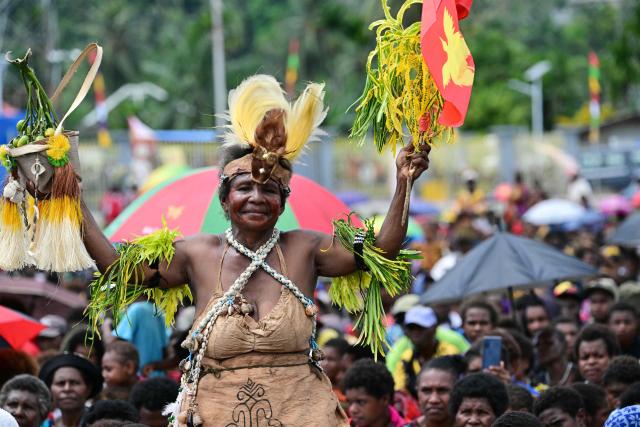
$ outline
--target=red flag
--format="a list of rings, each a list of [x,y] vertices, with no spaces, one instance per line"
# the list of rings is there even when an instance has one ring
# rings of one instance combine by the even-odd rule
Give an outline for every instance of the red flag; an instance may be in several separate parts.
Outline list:
[[[460,31],[458,20],[467,17],[473,0],[423,0],[421,27],[421,47],[422,55],[437,86],[445,101],[443,109],[438,119],[439,123],[446,126],[458,127],[462,125],[467,112],[475,71],[475,67],[472,56]]]

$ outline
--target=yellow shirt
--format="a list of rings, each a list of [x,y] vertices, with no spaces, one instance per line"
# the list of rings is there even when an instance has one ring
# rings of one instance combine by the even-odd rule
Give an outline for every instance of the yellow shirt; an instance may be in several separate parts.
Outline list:
[[[405,350],[400,357],[400,363],[397,363],[395,369],[392,373],[396,390],[408,390],[408,385],[409,379],[406,371],[405,370],[406,362],[410,362],[413,369],[413,374],[417,376],[421,369],[420,363],[417,358],[414,358],[414,348],[412,347]],[[460,353],[459,349],[455,346],[449,343],[441,341],[439,341],[433,358],[449,355],[455,355]]]

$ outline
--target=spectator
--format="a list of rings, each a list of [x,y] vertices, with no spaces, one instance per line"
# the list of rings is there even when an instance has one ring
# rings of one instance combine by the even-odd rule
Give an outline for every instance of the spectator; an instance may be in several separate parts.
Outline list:
[[[321,362],[321,366],[335,388],[340,385],[340,382],[344,374],[341,368],[341,361],[344,354],[346,353],[349,346],[348,342],[343,338],[333,338],[326,342],[322,350],[323,350],[325,357]]]
[[[531,413],[519,411],[509,411],[500,416],[492,425],[492,427],[543,427],[541,422],[533,415]]]
[[[482,371],[482,355],[480,347],[476,345],[467,351],[464,356],[465,361],[467,365],[467,374],[478,373]]]
[[[566,344],[567,356],[568,360],[573,360],[573,348],[575,344],[575,341],[579,332],[580,328],[578,321],[572,318],[566,317],[559,317],[554,320],[553,324],[556,330],[563,334]]]
[[[640,405],[634,405],[623,408],[614,410],[609,416],[603,427],[636,427],[638,424],[638,419],[640,419]]]
[[[486,371],[496,376],[505,384],[509,383],[518,369],[518,361],[522,358],[520,348],[516,340],[504,329],[499,328],[488,332],[488,336],[498,336],[502,339],[500,366],[490,366]],[[481,355],[483,346],[482,340],[475,342],[472,348],[477,354]],[[482,360],[480,357],[480,361],[470,363],[478,363],[476,372],[482,369]]]
[[[451,393],[449,409],[451,414],[454,418],[454,427],[473,426],[490,427],[496,419],[504,413],[508,407],[508,395],[505,385],[499,380],[491,375],[483,373],[477,373],[465,377],[456,383]]]
[[[140,423],[152,427],[166,427],[168,424],[168,417],[162,414],[164,407],[175,401],[178,395],[178,385],[174,382],[166,378],[157,377],[138,382],[132,389],[129,398],[129,400],[137,410],[139,415]]]
[[[9,412],[16,420],[20,427],[39,427],[47,417],[51,407],[51,395],[46,385],[41,380],[34,376],[26,374],[22,374],[16,376],[4,384],[0,392],[0,407]]]
[[[619,346],[615,337],[610,331],[603,326],[598,324],[593,324],[585,327],[578,336],[574,348],[574,357],[578,362],[578,369],[582,378],[588,382],[593,383],[598,385],[602,385],[604,373],[608,366],[611,359],[620,353]]]
[[[584,292],[589,302],[591,321],[595,323],[606,324],[608,319],[609,311],[618,298],[618,291],[616,283],[613,279],[607,277],[604,277],[588,282]]]
[[[111,393],[117,390],[122,400],[127,399],[130,391],[133,386],[137,381],[138,361],[138,351],[131,343],[123,341],[116,341],[108,345],[102,359],[102,374],[104,378],[106,387],[105,393]]]
[[[477,340],[483,337],[489,331],[495,328],[498,320],[497,313],[491,304],[479,299],[472,299],[465,303],[461,308],[462,326],[465,338],[472,344]]]
[[[105,342],[108,342],[118,338],[132,343],[137,349],[139,353],[139,366],[144,366],[151,362],[155,362],[163,359],[163,355],[164,349],[168,342],[168,336],[163,315],[157,311],[153,303],[145,300],[133,303],[128,307],[125,315],[116,327],[112,334],[108,330],[110,326],[109,322],[103,323]]]
[[[8,348],[0,348],[0,387],[16,375],[25,374],[36,375],[38,372],[38,366],[35,360],[25,352]]]
[[[420,410],[422,415],[416,420],[405,427],[451,427],[453,423],[453,418],[449,413],[448,409],[451,391],[458,379],[464,375],[466,368],[466,364],[462,356],[445,356],[432,359],[420,373],[417,380],[417,393]]]
[[[102,341],[97,335],[92,333],[86,325],[78,325],[69,331],[62,341],[61,350],[66,353],[72,353],[79,354],[87,358],[95,365],[99,367],[101,363],[104,352],[104,347]]]
[[[98,368],[87,359],[75,354],[61,354],[51,359],[41,368],[39,376],[50,388],[54,403],[59,411],[59,419],[54,419],[54,423],[61,423],[65,426],[77,426],[83,417],[87,400],[96,396],[102,388],[103,379]]]
[[[584,403],[579,393],[573,389],[568,387],[552,387],[541,394],[534,404],[534,413],[539,419],[544,426],[549,426],[577,427],[584,426],[586,420]]]
[[[640,365],[637,358],[629,356],[616,356],[611,361],[605,372],[603,382],[609,401],[611,408],[617,408],[619,405],[619,398],[623,392],[627,389],[634,383],[640,381]]]
[[[541,299],[534,295],[527,295],[520,298],[516,303],[516,308],[520,310],[522,319],[522,325],[524,326],[525,332],[529,337],[533,337],[540,330],[550,325],[550,318],[546,307]]]
[[[602,427],[606,420],[610,412],[610,407],[605,390],[601,387],[593,384],[581,383],[577,383],[570,386],[582,396],[585,409],[585,427]]]
[[[622,353],[630,355],[636,358],[640,358],[640,336],[638,336],[638,315],[636,309],[630,304],[623,302],[618,302],[611,307],[608,320],[608,327],[616,337],[620,346]]]
[[[626,391],[621,394],[619,401],[619,407],[622,408],[629,406],[636,405],[640,405],[640,382],[637,382],[628,387]]]
[[[35,339],[36,344],[41,351],[52,350],[59,350],[62,340],[68,329],[67,321],[60,316],[51,314],[44,316],[40,319],[40,323],[44,324],[47,328],[41,331]]]
[[[509,411],[514,411],[527,412],[532,413],[533,407],[534,399],[532,395],[528,390],[524,388],[519,385],[513,384],[507,384],[507,391],[509,398]]]
[[[103,400],[95,403],[86,413],[82,420],[81,427],[96,427],[99,425],[104,426],[106,421],[117,421],[119,426],[127,425],[127,422],[132,422],[137,423],[139,420],[138,412],[132,404],[123,400]]]
[[[434,357],[449,355],[459,353],[458,349],[454,346],[448,343],[440,341],[435,336],[437,321],[436,316],[432,309],[424,306],[417,306],[412,308],[406,313],[405,320],[405,328],[406,334],[413,344],[413,348],[408,348],[401,356],[401,361],[396,368],[393,374],[396,389],[401,390],[406,390],[415,396],[415,387],[417,375],[421,368],[421,363],[427,362]]]
[[[539,393],[531,387],[529,376],[530,371],[533,369],[535,361],[535,355],[533,343],[527,336],[518,330],[514,329],[507,329],[508,333],[512,336],[520,349],[520,356],[517,360],[516,367],[514,370],[513,380],[512,382],[526,389],[536,397]]]
[[[352,427],[391,426],[396,427],[404,426],[405,422],[392,405],[394,386],[393,378],[384,365],[369,359],[363,359],[354,363],[345,374],[344,383],[344,389],[348,404],[349,414],[352,419]]]
[[[534,344],[536,351],[539,368],[537,375],[538,381],[549,386],[559,386],[571,384],[576,376],[577,372],[573,363],[568,361],[567,357],[566,342],[563,334],[550,326],[538,332],[534,340]]]
[[[582,293],[577,284],[571,281],[562,281],[553,287],[553,292],[552,292],[559,309],[559,315],[563,317],[567,317],[576,321],[579,319],[580,306],[582,301]]]

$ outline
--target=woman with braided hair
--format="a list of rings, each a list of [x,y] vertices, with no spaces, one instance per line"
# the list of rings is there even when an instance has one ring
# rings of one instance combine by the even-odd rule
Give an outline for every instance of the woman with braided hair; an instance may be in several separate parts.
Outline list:
[[[327,114],[323,105],[324,87],[319,84],[310,84],[294,104],[287,101],[279,84],[272,76],[257,75],[249,78],[229,94],[229,131],[221,154],[220,201],[231,226],[224,235],[202,234],[175,241],[168,257],[140,257],[143,262],[128,271],[123,260],[129,249],[116,252],[103,236],[85,207],[84,232],[86,245],[103,275],[98,281],[96,302],[113,287],[121,286],[115,272],[125,271],[141,285],[156,287],[151,291],[174,289],[187,283],[195,295],[196,318],[189,337],[184,344],[191,355],[180,364],[183,372],[180,396],[173,409],[173,425],[204,426],[310,425],[347,426],[347,421],[328,380],[318,365],[320,354],[314,339],[316,310],[312,298],[318,276],[334,277],[347,275],[365,268],[367,242],[354,238],[351,249],[337,243],[335,236],[304,230],[278,232],[276,222],[284,210],[292,172],[291,164]],[[429,147],[425,144],[416,148],[410,144],[400,150],[396,160],[397,186],[385,222],[374,242],[386,259],[394,260],[400,252],[407,226],[403,216],[407,186],[427,169]]]

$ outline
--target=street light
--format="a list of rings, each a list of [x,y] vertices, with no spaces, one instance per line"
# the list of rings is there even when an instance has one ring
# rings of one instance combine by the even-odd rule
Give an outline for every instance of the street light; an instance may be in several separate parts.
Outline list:
[[[532,133],[537,137],[543,136],[543,101],[542,78],[547,72],[551,70],[551,63],[547,60],[536,63],[524,72],[525,79],[531,83],[524,82],[517,79],[510,79],[508,83],[509,87],[519,92],[531,97],[531,107]]]

